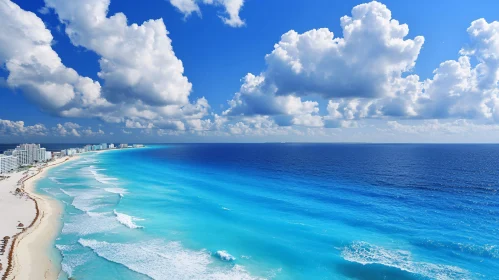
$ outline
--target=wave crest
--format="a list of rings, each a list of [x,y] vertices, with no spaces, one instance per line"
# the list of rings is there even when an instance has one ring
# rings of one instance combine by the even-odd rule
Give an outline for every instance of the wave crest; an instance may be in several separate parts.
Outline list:
[[[391,250],[362,241],[357,241],[342,249],[341,256],[346,260],[352,262],[359,263],[363,265],[374,264],[378,264],[399,269],[407,272],[416,274],[433,279],[469,279],[470,276],[468,271],[455,266],[413,261],[411,252],[402,250]]]
[[[229,254],[227,251],[223,250],[219,250],[214,254],[222,260],[227,261],[235,261],[236,258]]]
[[[232,267],[216,267],[212,265],[212,259],[209,253],[204,250],[198,251],[185,249],[179,242],[166,242],[159,240],[153,240],[136,243],[110,243],[103,241],[84,239],[78,239],[81,245],[91,249],[99,256],[107,260],[123,265],[131,270],[148,276],[154,279],[205,279],[209,280],[222,279],[231,279],[248,280],[259,279],[251,275],[241,266],[236,265]]]
[[[116,210],[112,210],[115,215],[117,220],[122,224],[132,229],[138,229],[143,228],[143,226],[139,226],[134,223],[133,221],[138,219],[134,217],[118,212]]]

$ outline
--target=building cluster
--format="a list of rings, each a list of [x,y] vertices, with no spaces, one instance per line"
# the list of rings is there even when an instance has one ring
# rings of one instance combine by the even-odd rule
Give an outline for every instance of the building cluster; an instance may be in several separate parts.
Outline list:
[[[40,144],[21,144],[14,149],[10,149],[4,152],[0,157],[0,173],[4,173],[9,172],[23,166],[27,166],[32,165],[36,163],[42,162],[46,162],[52,159],[52,153],[41,147]]]
[[[85,147],[65,149],[58,152],[52,152],[48,151],[44,148],[40,147],[40,144],[21,144],[14,149],[10,149],[1,154],[0,155],[0,174],[10,172],[19,168],[20,167],[30,166],[37,163],[41,163],[49,161],[53,158],[68,156],[72,156],[86,152],[106,150],[120,148],[120,149],[132,147],[135,148],[140,148],[145,146],[141,144],[134,144],[130,146],[127,144],[119,144],[116,148],[114,144],[100,143],[102,144],[90,145],[83,146]]]

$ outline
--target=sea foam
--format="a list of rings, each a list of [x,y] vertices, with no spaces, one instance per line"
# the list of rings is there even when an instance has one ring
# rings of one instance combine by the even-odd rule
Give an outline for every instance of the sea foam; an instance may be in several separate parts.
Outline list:
[[[226,279],[238,279],[242,280],[259,279],[249,274],[242,266],[224,267],[212,266],[212,258],[206,250],[197,251],[185,249],[179,242],[166,242],[159,240],[153,240],[145,242],[133,243],[110,243],[102,241],[84,239],[80,238],[78,242],[82,245],[91,249],[99,256],[105,259],[125,266],[131,270],[148,276],[154,279]]]
[[[86,212],[88,213],[72,216],[71,222],[64,223],[62,231],[63,234],[76,234],[80,236],[90,235],[91,234],[108,232],[113,230],[120,226],[116,221],[115,217],[109,213],[104,213]]]
[[[119,180],[116,178],[107,176],[97,171],[104,170],[106,169],[98,169],[91,165],[86,168],[92,174],[94,179],[99,182],[103,184],[110,185],[114,185],[114,182]]]
[[[113,212],[115,215],[117,220],[122,224],[132,229],[138,229],[143,228],[143,226],[139,226],[134,223],[134,220],[138,220],[140,219],[115,211],[117,210],[113,210]]]
[[[391,250],[362,241],[358,241],[344,248],[341,253],[342,257],[347,261],[359,263],[364,265],[373,264],[378,264],[399,269],[407,272],[416,274],[433,279],[469,279],[470,277],[469,272],[456,266],[445,265],[414,261],[410,252],[403,250]]]
[[[61,269],[66,273],[68,277],[72,277],[76,267],[80,266],[86,263],[92,256],[87,253],[73,253],[74,250],[78,249],[78,245],[66,245],[56,244],[56,247],[60,252],[62,256]]]

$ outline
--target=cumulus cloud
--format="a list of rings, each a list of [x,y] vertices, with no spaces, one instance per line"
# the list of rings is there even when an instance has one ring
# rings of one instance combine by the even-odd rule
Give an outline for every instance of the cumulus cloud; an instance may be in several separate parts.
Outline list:
[[[498,85],[499,77],[499,59],[497,54],[499,50],[499,22],[487,23],[483,18],[472,22],[467,30],[470,37],[470,44],[461,50],[459,58],[442,62],[433,73],[433,77],[422,81],[415,75],[410,75],[403,79],[392,82],[392,88],[397,89],[395,96],[389,97],[369,99],[337,99],[331,102],[339,105],[334,113],[337,118],[350,119],[389,117],[396,117],[426,119],[482,119],[491,120],[495,122],[499,121]],[[474,60],[478,61],[475,65],[471,62]]]
[[[228,103],[230,107],[223,114],[228,117],[255,116],[269,116],[280,126],[297,125],[301,126],[334,128],[357,127],[360,120],[380,118],[391,119],[426,119],[430,120],[447,119],[482,119],[495,122],[499,121],[499,22],[488,23],[485,19],[474,20],[468,29],[470,43],[460,51],[459,59],[443,61],[433,73],[433,77],[422,81],[418,75],[411,73],[424,42],[423,36],[408,38],[409,27],[392,18],[390,10],[384,5],[375,1],[352,8],[351,16],[343,16],[340,21],[344,37],[335,36],[328,28],[315,29],[301,33],[292,30],[283,34],[273,51],[265,57],[267,68],[259,75],[248,74],[243,80],[241,88]],[[327,113],[320,114],[318,104],[323,101],[327,102]],[[318,101],[301,101],[310,98]],[[465,124],[461,121],[453,125]]]
[[[302,101],[301,97],[289,95],[285,96],[278,96],[274,93],[278,89],[274,86],[267,84],[263,75],[256,76],[250,73],[243,79],[244,82],[239,91],[229,103],[230,108],[223,112],[223,115],[231,117],[240,116],[244,116],[248,117],[261,115],[272,116],[274,121],[282,126],[288,126],[293,124],[311,126],[316,126],[321,122],[316,114],[319,112],[318,103],[313,101]]]
[[[0,64],[4,65],[9,74],[6,82],[9,87],[22,89],[28,98],[40,105],[42,109],[53,113],[71,109],[77,107],[81,109],[99,106],[108,106],[107,101],[100,97],[100,84],[89,78],[80,76],[74,69],[64,66],[56,52],[52,49],[53,37],[40,18],[33,13],[22,10],[18,5],[8,0],[2,0],[0,4],[0,23],[2,27],[0,33]]]
[[[47,7],[56,12],[73,44],[93,51],[100,56],[99,62],[101,69],[98,74],[104,81],[103,85],[89,78],[80,76],[75,70],[64,66],[56,52],[52,49],[53,37],[40,18],[33,13],[23,10],[17,5],[8,0],[1,0],[0,5],[0,23],[3,27],[0,31],[0,63],[4,65],[9,74],[6,85],[12,88],[19,88],[32,101],[48,112],[65,117],[97,117],[107,122],[118,123],[132,122],[138,127],[149,126],[153,123],[183,123],[187,120],[200,119],[206,116],[210,107],[206,99],[201,98],[191,103],[189,97],[192,86],[184,75],[182,62],[175,56],[167,31],[162,19],[145,21],[142,25],[134,24],[128,25],[126,16],[122,12],[108,17],[109,0],[71,1],[46,0]],[[182,128],[186,124],[178,124],[176,128]]]
[[[86,129],[84,129],[81,131],[82,135],[89,137],[92,136],[104,135],[106,133],[103,130],[99,129],[95,131],[94,131],[89,127]]]
[[[378,97],[394,95],[391,85],[395,79],[399,79],[402,73],[409,71],[414,66],[424,41],[423,36],[418,36],[413,39],[405,39],[409,32],[408,26],[392,19],[390,10],[383,4],[376,2],[366,4],[358,5],[352,9],[352,16],[345,16],[341,18],[341,25],[343,32],[343,37],[335,37],[332,31],[326,28],[314,29],[300,34],[293,30],[282,35],[280,42],[275,45],[273,51],[265,57],[268,67],[265,75],[277,88],[277,94],[282,95],[293,94],[301,96],[315,94],[319,95],[327,99],[341,97]]]
[[[65,137],[67,136],[72,137],[89,137],[93,136],[104,135],[105,133],[102,129],[98,129],[94,132],[91,127],[89,127],[85,128],[80,125],[76,123],[70,122],[66,122],[62,124],[58,124],[54,127],[52,127],[52,134],[55,135]]]
[[[352,16],[345,16],[340,19],[344,37],[337,37],[327,28],[311,30],[300,34],[293,30],[285,33],[274,47],[273,51],[265,57],[267,69],[259,75],[248,74],[244,79],[240,90],[229,103],[229,108],[223,115],[232,116],[242,115],[246,116],[259,115],[273,116],[276,123],[282,126],[295,125],[314,127],[339,127],[350,126],[351,122],[340,121],[339,119],[352,119],[370,115],[382,114],[404,115],[414,113],[409,109],[397,108],[412,100],[410,94],[420,94],[420,92],[413,93],[410,85],[417,88],[419,78],[414,75],[405,75],[414,66],[424,41],[424,37],[418,36],[413,39],[406,38],[409,31],[408,26],[392,19],[390,10],[383,4],[376,2],[356,6],[352,10]],[[319,102],[301,99],[315,97],[322,99],[336,99],[347,98],[351,100],[338,101],[334,116],[321,116],[319,112]],[[385,107],[376,106],[371,98],[390,98]]]
[[[166,28],[162,19],[145,21],[142,25],[134,24],[128,25],[126,16],[121,12],[108,17],[108,11],[110,0],[69,1],[61,0],[46,0],[47,6],[55,10],[59,18],[66,26],[66,32],[74,45],[84,47],[95,52],[102,57],[99,61],[101,70],[98,74],[104,81],[103,94],[111,103],[134,102],[140,101],[148,105],[166,105],[175,104],[184,105],[188,103],[188,99],[192,86],[183,74],[184,69],[181,61],[175,56]]]
[[[26,126],[23,121],[15,121],[0,119],[0,135],[11,136],[24,136],[22,135],[35,136],[33,135],[43,136],[47,134],[47,128],[42,124],[37,124],[30,126]]]
[[[240,18],[239,14],[244,4],[244,0],[180,0],[170,0],[170,3],[180,11],[186,17],[190,16],[194,12],[201,16],[201,12],[198,3],[209,5],[214,5],[223,6],[225,10],[226,16],[220,16],[220,17],[224,23],[232,27],[240,27],[245,25],[245,21]]]

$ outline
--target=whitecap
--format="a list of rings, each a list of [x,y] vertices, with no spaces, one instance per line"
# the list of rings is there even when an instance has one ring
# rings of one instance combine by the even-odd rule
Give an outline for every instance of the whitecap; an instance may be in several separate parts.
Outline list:
[[[405,271],[433,279],[469,279],[470,277],[469,272],[461,268],[455,266],[439,264],[435,264],[426,262],[419,262],[412,259],[412,255],[409,251],[401,250],[391,250],[362,241],[358,241],[342,249],[341,256],[347,261],[359,263],[364,265],[371,264],[378,264],[399,269]]]
[[[220,250],[215,253],[215,254],[217,257],[224,261],[235,261],[235,257],[234,257],[227,252],[228,251],[222,250]]]
[[[95,180],[103,184],[110,185],[114,185],[114,183],[112,182],[118,181],[118,178],[110,177],[100,173],[97,171],[106,170],[104,169],[95,168],[93,165],[91,165],[86,168],[92,175]]]
[[[236,265],[231,267],[212,265],[212,258],[206,250],[197,251],[185,249],[179,242],[164,242],[160,240],[154,240],[135,243],[110,243],[101,241],[85,239],[80,238],[78,242],[82,245],[91,249],[99,256],[105,259],[125,266],[131,270],[148,276],[154,279],[205,279],[209,280],[220,279],[238,279],[242,280],[259,279],[251,275],[241,266]]]
[[[117,188],[117,187],[115,188],[104,188],[105,191],[111,193],[117,194],[122,198],[125,196],[123,195],[127,193],[127,190],[122,188]]]
[[[231,209],[224,207],[222,207],[220,208],[226,211],[231,211]]]
[[[134,223],[134,220],[140,220],[134,217],[115,211],[117,210],[112,210],[115,215],[117,220],[122,224],[128,227],[128,228],[135,229],[143,228],[143,226],[139,226]]]

